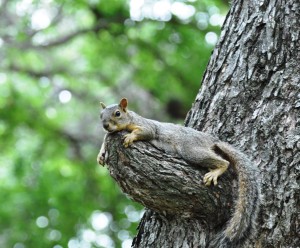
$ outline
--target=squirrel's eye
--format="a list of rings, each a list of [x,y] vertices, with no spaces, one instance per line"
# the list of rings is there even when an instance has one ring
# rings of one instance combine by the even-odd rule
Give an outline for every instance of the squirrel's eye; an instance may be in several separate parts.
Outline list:
[[[120,111],[116,111],[115,114],[116,117],[120,117],[121,114]]]

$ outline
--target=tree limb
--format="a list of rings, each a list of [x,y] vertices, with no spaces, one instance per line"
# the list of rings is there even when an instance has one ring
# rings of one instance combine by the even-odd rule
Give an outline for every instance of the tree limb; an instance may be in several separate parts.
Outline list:
[[[46,77],[50,77],[56,74],[65,73],[67,72],[67,69],[61,68],[56,70],[52,69],[52,70],[47,69],[38,71],[30,68],[21,67],[17,65],[13,64],[10,64],[7,69],[15,72],[28,74],[30,76],[36,78]]]
[[[58,46],[66,43],[70,41],[80,35],[90,32],[96,32],[103,28],[107,27],[107,23],[101,23],[103,24],[99,24],[92,27],[80,29],[63,36],[51,41],[49,41],[43,44],[31,46],[34,48],[38,48],[36,49],[43,48],[48,48]]]
[[[170,156],[147,142],[136,142],[129,148],[124,148],[122,141],[122,133],[108,134],[106,146],[107,154],[106,162],[111,175],[117,182],[123,191],[136,201],[159,214],[167,216],[177,216],[190,219],[195,218],[204,224],[205,228],[212,228],[216,229],[228,219],[232,208],[235,189],[232,185],[232,181],[234,177],[234,173],[230,170],[222,176],[218,185],[208,187],[203,184],[203,175],[207,173],[207,169],[190,165],[180,158]]]

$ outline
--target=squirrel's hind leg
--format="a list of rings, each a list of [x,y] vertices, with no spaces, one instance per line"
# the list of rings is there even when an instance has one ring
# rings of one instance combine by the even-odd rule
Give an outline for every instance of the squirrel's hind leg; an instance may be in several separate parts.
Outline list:
[[[206,173],[203,180],[205,185],[210,187],[212,180],[214,185],[217,185],[217,181],[218,177],[224,173],[227,169],[229,164],[229,162],[225,161],[224,163],[222,160],[222,163],[218,164],[216,169],[210,169],[210,172]]]
[[[206,167],[209,168],[210,172],[206,173],[203,180],[205,185],[208,186],[213,182],[214,185],[217,185],[217,181],[218,177],[222,175],[227,169],[229,165],[229,162],[218,155],[211,150],[206,149],[204,148],[194,147],[194,148],[187,150],[185,148],[184,153],[185,160],[193,164],[196,164],[202,167]]]

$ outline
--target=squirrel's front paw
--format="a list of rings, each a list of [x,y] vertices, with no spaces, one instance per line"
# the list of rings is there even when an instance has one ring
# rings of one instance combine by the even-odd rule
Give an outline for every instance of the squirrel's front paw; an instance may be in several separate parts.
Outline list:
[[[135,139],[135,136],[131,133],[124,135],[124,140],[123,144],[125,148],[126,148],[132,144]]]
[[[104,166],[105,162],[104,163],[105,157],[105,155],[106,151],[104,150],[105,151],[101,151],[99,152],[97,157],[97,161],[100,165]]]

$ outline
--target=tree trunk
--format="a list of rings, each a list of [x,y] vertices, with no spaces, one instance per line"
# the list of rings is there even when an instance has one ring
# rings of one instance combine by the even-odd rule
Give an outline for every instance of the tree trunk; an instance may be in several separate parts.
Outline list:
[[[204,77],[202,85],[195,102],[186,119],[186,125],[202,131],[211,133],[223,140],[233,144],[246,153],[252,162],[259,167],[261,186],[261,204],[256,233],[253,237],[248,239],[244,247],[300,247],[299,210],[300,118],[300,9],[299,2],[295,0],[279,1],[265,0],[239,1],[232,2],[232,7],[225,21],[219,42],[214,51]],[[138,233],[133,243],[133,247],[206,247],[213,236],[224,227],[230,217],[237,194],[237,175],[232,171],[221,176],[217,186],[205,187],[202,182],[203,176],[208,170],[187,164],[179,158],[169,156],[146,142],[137,142],[130,148],[125,149],[121,143],[121,134],[109,135],[107,146],[108,154],[107,162],[110,172],[124,192],[147,208],[139,226]]]

